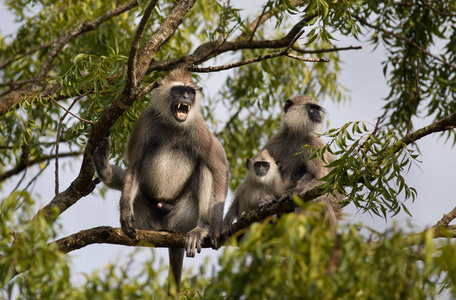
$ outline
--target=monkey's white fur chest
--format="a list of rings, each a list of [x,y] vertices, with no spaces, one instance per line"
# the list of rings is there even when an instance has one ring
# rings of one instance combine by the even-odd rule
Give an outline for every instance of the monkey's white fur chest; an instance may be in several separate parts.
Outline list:
[[[141,166],[141,180],[142,186],[148,186],[147,193],[151,197],[161,199],[175,200],[179,195],[187,183],[194,172],[196,164],[196,161],[191,159],[180,149],[167,149],[165,148],[160,150],[152,156],[145,159],[143,166]]]

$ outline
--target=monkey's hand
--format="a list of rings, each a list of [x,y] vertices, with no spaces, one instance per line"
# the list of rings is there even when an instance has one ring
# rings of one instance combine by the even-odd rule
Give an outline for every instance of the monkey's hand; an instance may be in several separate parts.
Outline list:
[[[129,237],[132,239],[135,239],[136,237],[136,231],[133,226],[134,220],[134,218],[132,214],[131,214],[127,216],[121,216],[120,222],[122,231]]]
[[[208,234],[208,229],[204,227],[197,227],[187,233],[186,238],[185,244],[186,256],[189,257],[194,257],[196,253],[195,252],[196,249],[199,254],[201,250],[202,243],[204,239]]]
[[[258,204],[258,207],[261,211],[261,209],[272,205],[273,204],[277,203],[279,201],[275,198],[271,198],[273,199],[264,199],[260,200]]]

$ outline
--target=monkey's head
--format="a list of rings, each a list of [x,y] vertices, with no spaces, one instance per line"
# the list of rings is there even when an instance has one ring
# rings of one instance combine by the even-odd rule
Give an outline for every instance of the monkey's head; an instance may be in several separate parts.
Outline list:
[[[195,115],[199,114],[201,94],[202,88],[195,85],[191,79],[191,73],[183,69],[176,69],[167,76],[163,78],[156,83],[156,87],[153,93],[152,105],[156,111],[158,111],[161,117],[169,123],[174,124],[183,124],[190,123]]]
[[[315,132],[321,131],[322,115],[326,111],[315,100],[307,96],[300,95],[290,99],[286,100],[284,107],[284,117],[282,126],[284,126],[292,132],[296,134],[302,135],[302,134],[306,135],[310,133]]]
[[[246,168],[248,169],[250,176],[254,178],[257,182],[262,182],[271,180],[271,177],[276,176],[280,176],[279,169],[277,164],[275,160],[269,154],[268,150],[264,149],[253,159],[247,159],[246,164]]]

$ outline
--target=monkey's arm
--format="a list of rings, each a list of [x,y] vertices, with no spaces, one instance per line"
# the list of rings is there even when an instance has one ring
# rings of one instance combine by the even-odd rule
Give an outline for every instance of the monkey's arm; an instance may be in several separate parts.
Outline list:
[[[228,188],[228,179],[229,175],[228,164],[225,152],[222,146],[218,140],[213,136],[214,142],[214,160],[211,164],[214,171],[214,178],[213,185],[214,195],[213,206],[210,223],[211,225],[210,236],[212,240],[213,248],[218,250],[219,246],[217,243],[218,239],[222,231],[223,227],[223,219],[224,205],[226,200]]]
[[[144,131],[146,130],[145,119],[142,114],[138,120],[129,140],[128,147],[128,159],[129,163],[125,172],[123,183],[122,194],[120,200],[120,221],[123,232],[131,238],[135,238],[136,232],[133,225],[134,221],[134,216],[133,203],[138,193],[139,187],[139,170],[141,162],[141,154],[143,151],[146,142],[144,138],[140,138],[145,136]]]
[[[110,136],[106,136],[97,148],[93,153],[94,161],[97,173],[101,181],[111,188],[118,190],[122,190],[123,186],[125,171],[124,169],[116,165],[109,165],[110,145]]]
[[[231,225],[238,214],[239,204],[239,197],[235,196],[235,197],[228,210],[227,213],[224,218],[223,223],[223,228],[224,232],[227,228],[231,227]]]
[[[139,185],[137,176],[136,171],[134,167],[130,167],[126,170],[124,186],[122,190],[122,194],[120,200],[120,220],[122,231],[131,238],[135,238],[136,232],[133,226],[134,219],[133,208],[133,202],[138,192]]]

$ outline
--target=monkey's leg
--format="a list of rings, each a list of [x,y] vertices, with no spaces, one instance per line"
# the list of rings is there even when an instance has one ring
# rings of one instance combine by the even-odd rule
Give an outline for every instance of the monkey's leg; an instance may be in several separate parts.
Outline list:
[[[170,248],[168,249],[169,255],[169,260],[170,268],[169,277],[171,280],[171,275],[173,279],[177,286],[179,286],[181,280],[183,263],[184,255],[184,249],[182,248]]]
[[[124,182],[124,178],[125,170],[118,166],[109,164],[110,146],[110,136],[106,136],[103,140],[93,153],[94,161],[97,173],[101,180],[103,182],[109,187],[118,190],[122,190]]]

